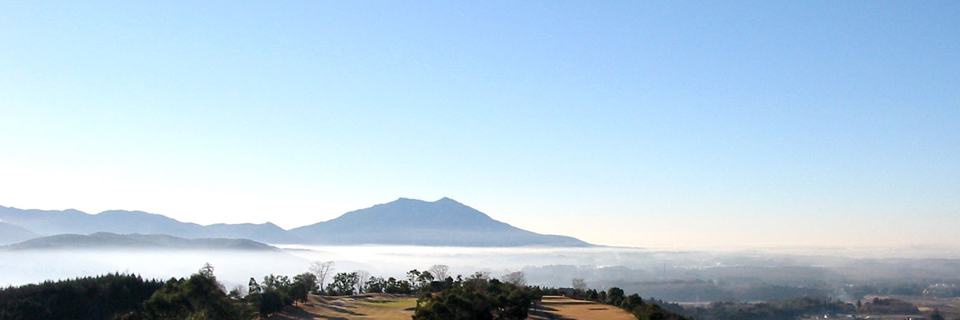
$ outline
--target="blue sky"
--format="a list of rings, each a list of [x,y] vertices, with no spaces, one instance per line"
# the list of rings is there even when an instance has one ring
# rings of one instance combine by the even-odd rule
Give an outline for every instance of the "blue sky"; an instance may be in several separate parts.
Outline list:
[[[271,221],[287,229],[330,219],[348,211],[404,197],[433,201],[446,195],[501,220],[536,232],[564,234],[601,244],[668,247],[814,245],[821,246],[960,245],[960,96],[960,3],[953,1],[652,2],[538,1],[477,3],[357,1],[329,2],[42,2],[0,3],[0,205],[39,209],[142,210],[202,224]]]

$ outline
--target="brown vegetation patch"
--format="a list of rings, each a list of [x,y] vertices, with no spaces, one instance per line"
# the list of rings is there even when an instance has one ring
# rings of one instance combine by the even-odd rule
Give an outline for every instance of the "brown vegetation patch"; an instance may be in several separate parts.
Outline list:
[[[409,320],[413,314],[416,303],[416,298],[412,296],[383,294],[365,294],[364,295],[337,297],[310,295],[307,302],[286,309],[283,313],[273,316],[269,320],[352,320],[371,319],[394,320]],[[545,296],[541,302],[536,303],[535,308],[531,309],[529,319],[538,320],[635,320],[634,316],[618,308],[612,307],[594,302],[572,299],[560,296]]]
[[[306,303],[287,308],[283,313],[273,316],[270,320],[299,320],[303,319],[346,320],[374,319],[393,320],[410,320],[416,303],[416,298],[412,296],[385,294],[364,294],[362,295],[335,297],[310,295]]]
[[[560,296],[544,296],[541,302],[537,303],[535,307],[531,310],[529,319],[542,320],[635,320],[636,318],[631,314],[618,308],[613,307],[593,302],[573,299]]]

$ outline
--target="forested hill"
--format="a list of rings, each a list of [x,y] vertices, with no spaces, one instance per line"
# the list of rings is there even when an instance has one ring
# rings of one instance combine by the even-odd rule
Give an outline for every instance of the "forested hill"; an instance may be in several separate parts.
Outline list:
[[[36,238],[19,243],[0,247],[0,250],[38,250],[49,249],[53,250],[72,249],[162,249],[191,250],[245,250],[268,251],[279,251],[280,249],[261,243],[245,239],[225,239],[221,238],[209,239],[186,239],[167,235],[119,234],[101,232],[90,235],[67,234]]]

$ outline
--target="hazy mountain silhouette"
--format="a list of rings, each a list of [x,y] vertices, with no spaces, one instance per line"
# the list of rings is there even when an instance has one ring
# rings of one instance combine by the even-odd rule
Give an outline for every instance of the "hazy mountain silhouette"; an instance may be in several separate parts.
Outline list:
[[[39,237],[39,235],[31,231],[21,227],[14,225],[2,222],[0,222],[0,245],[2,245],[20,242],[34,238]]]
[[[193,223],[186,223],[161,215],[138,211],[109,210],[93,215],[71,209],[59,211],[47,210],[25,210],[0,206],[0,220],[13,225],[35,232],[41,236],[64,234],[91,234],[99,232],[105,232],[121,234],[163,234],[186,238],[243,238],[261,242],[285,244],[301,242],[297,237],[271,223],[259,224],[217,224],[209,226],[203,226]]]
[[[175,220],[162,215],[148,213],[140,211],[131,211],[113,210],[94,215],[71,209],[60,211],[30,210],[22,210],[14,208],[0,207],[0,220],[35,232],[41,235],[72,234],[90,234],[98,232],[156,234],[164,234],[181,237],[192,238],[204,237],[207,233],[203,226],[192,223],[186,223]]]
[[[274,244],[395,244],[449,246],[557,246],[562,247],[591,245],[571,237],[539,234],[521,229],[493,219],[481,212],[448,198],[444,198],[433,202],[401,198],[396,201],[346,213],[335,219],[287,231],[271,223],[257,224],[217,224],[206,226],[183,222],[161,215],[138,211],[111,210],[92,215],[73,209],[59,211],[25,210],[0,206],[0,220],[14,228],[24,229],[35,234],[25,234],[20,240],[41,236],[49,236],[62,234],[87,235],[103,232],[115,234],[160,234],[189,239],[208,238],[236,238]],[[9,242],[0,239],[0,244],[17,242],[13,236]],[[101,235],[94,240],[102,241],[105,236]]]
[[[262,224],[215,224],[204,227],[208,232],[208,237],[231,238],[244,238],[266,243],[279,244],[292,244],[303,243],[302,239],[270,222]]]
[[[444,198],[433,202],[401,198],[396,201],[346,213],[335,219],[290,230],[290,232],[309,242],[320,244],[396,244],[419,245],[460,246],[590,246],[590,244],[571,237],[539,234],[514,227],[510,225],[493,219],[481,212],[448,198]]]
[[[0,206],[0,218],[3,222],[18,226],[29,230],[41,235],[50,235],[64,233],[77,233],[69,226],[76,226],[83,225],[83,221],[87,219],[88,214],[75,210],[71,209],[59,211],[51,210],[39,210],[33,209],[25,210]]]
[[[187,239],[168,235],[154,234],[147,235],[141,234],[119,234],[103,232],[99,232],[90,235],[64,234],[37,238],[14,244],[0,247],[5,250],[47,250],[70,249],[163,249],[190,250],[248,250],[271,251],[280,249],[265,244],[246,239],[203,238],[199,239]]]

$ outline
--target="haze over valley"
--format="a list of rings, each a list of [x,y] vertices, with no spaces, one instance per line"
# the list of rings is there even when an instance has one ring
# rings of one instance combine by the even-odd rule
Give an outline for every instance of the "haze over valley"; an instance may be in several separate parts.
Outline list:
[[[513,227],[452,199],[444,198],[432,202],[404,198],[345,213],[337,218],[286,231],[272,224],[217,224],[202,226],[140,211],[110,211],[92,215],[74,210],[48,211],[0,207],[0,217],[13,236],[25,238],[18,242],[12,236],[0,250],[0,265],[4,270],[0,283],[17,285],[53,279],[64,279],[118,272],[135,272],[149,278],[163,279],[188,273],[207,262],[217,266],[218,278],[229,286],[245,285],[249,278],[272,274],[298,274],[316,261],[333,261],[340,271],[361,270],[374,274],[402,278],[408,270],[446,264],[452,274],[469,275],[480,271],[496,276],[521,271],[531,285],[561,287],[569,285],[570,279],[581,278],[598,288],[619,287],[672,301],[759,300],[772,289],[782,298],[819,294],[849,300],[853,294],[845,286],[883,283],[952,281],[960,269],[960,251],[944,248],[914,248],[908,251],[897,248],[828,248],[822,247],[711,249],[643,248],[602,246],[559,235],[543,235]]]
[[[959,1],[781,1],[739,2],[551,1],[418,2],[309,1],[173,2],[0,2],[0,320],[69,319],[113,320],[228,319],[478,319],[803,320],[846,318],[853,320],[960,320],[960,16]]]

